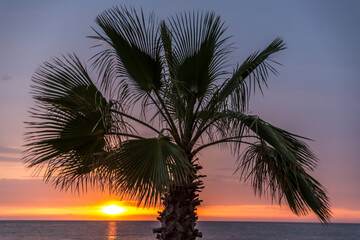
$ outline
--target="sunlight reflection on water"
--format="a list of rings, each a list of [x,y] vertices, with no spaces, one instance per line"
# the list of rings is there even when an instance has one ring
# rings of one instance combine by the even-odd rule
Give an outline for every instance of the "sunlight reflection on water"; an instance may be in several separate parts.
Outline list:
[[[116,226],[116,222],[110,222],[108,223],[107,236],[107,240],[112,240],[116,239],[117,234],[116,233],[117,228]]]

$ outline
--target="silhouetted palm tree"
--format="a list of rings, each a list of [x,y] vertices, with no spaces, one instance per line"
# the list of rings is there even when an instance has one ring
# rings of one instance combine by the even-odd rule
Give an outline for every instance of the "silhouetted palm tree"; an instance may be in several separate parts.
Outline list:
[[[29,167],[35,167],[44,178],[61,188],[80,190],[89,187],[98,187],[138,201],[139,205],[148,206],[162,202],[165,208],[160,214],[161,227],[154,230],[160,239],[194,239],[202,234],[195,228],[197,207],[200,203],[197,193],[203,188],[197,160],[198,153],[209,147],[217,145],[227,146],[238,159],[238,171],[242,179],[249,181],[258,195],[267,194],[280,203],[283,198],[295,214],[300,215],[313,211],[322,222],[328,222],[331,216],[328,199],[322,185],[308,174],[315,167],[317,159],[304,142],[304,138],[276,127],[256,116],[247,114],[250,93],[267,85],[267,79],[270,73],[276,73],[270,56],[286,47],[278,37],[263,50],[255,52],[231,71],[226,70],[232,47],[224,33],[226,28],[220,18],[213,13],[187,13],[174,16],[165,21],[158,21],[153,14],[147,16],[132,9],[115,7],[100,14],[96,19],[99,28],[94,30],[101,50],[93,58],[93,66],[98,72],[101,92],[97,87],[83,64],[73,54],[44,63],[33,76],[32,93],[37,104],[31,113],[34,120],[29,125],[26,161]]]

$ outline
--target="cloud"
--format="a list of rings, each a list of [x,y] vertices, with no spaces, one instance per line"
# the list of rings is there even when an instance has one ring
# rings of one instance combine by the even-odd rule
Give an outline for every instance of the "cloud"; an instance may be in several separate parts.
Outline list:
[[[21,154],[22,152],[21,148],[17,147],[7,146],[0,146],[0,162],[18,162],[22,161],[21,158]]]
[[[10,147],[4,146],[0,146],[0,153],[4,153],[17,154],[21,154],[22,152],[22,150],[20,148],[16,147]]]
[[[8,81],[14,79],[13,77],[6,75],[0,75],[0,81]]]
[[[0,156],[0,162],[22,162],[22,159],[19,157],[14,157]]]

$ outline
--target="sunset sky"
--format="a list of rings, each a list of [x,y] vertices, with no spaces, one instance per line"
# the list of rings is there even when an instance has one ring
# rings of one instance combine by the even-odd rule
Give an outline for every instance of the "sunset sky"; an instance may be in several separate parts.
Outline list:
[[[321,161],[313,174],[327,189],[332,204],[333,222],[360,222],[360,107],[360,83],[359,74],[360,52],[360,1],[230,1],[201,0],[185,1],[148,0],[138,1],[76,1],[0,0],[0,220],[25,219],[106,220],[155,220],[156,209],[137,209],[135,203],[127,199],[118,199],[113,195],[92,190],[85,194],[64,193],[43,182],[40,177],[32,177],[32,170],[26,170],[20,158],[24,143],[25,121],[29,120],[28,109],[34,105],[29,92],[32,74],[41,63],[61,54],[74,52],[85,62],[97,52],[91,48],[95,42],[85,36],[94,35],[91,26],[95,26],[94,18],[101,12],[113,6],[121,4],[143,8],[145,12],[154,11],[161,20],[185,10],[211,10],[220,15],[225,22],[236,48],[232,57],[234,66],[256,50],[262,49],[278,36],[284,39],[289,49],[275,55],[275,59],[284,65],[276,67],[280,74],[269,79],[269,89],[264,90],[264,96],[258,93],[250,99],[251,114],[259,115],[268,122],[292,132],[316,140],[308,143]],[[205,201],[199,209],[199,220],[280,221],[317,221],[315,216],[298,217],[292,214],[285,204],[280,207],[269,200],[255,196],[249,185],[239,181],[239,174],[233,174],[236,167],[235,159],[225,150],[213,147],[199,156],[204,169],[201,173],[209,175],[204,181],[206,187],[200,197]],[[122,205],[126,211],[118,215],[105,215],[100,208],[110,204]]]

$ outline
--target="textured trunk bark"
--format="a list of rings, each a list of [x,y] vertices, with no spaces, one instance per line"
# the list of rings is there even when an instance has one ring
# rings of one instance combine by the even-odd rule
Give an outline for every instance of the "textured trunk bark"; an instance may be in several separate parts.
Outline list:
[[[157,233],[157,239],[164,240],[194,240],[198,237],[202,237],[202,233],[197,229],[195,227],[197,219],[198,219],[196,211],[201,202],[198,197],[203,187],[203,182],[199,179],[205,176],[199,175],[187,186],[176,186],[172,188],[170,192],[166,194],[163,200],[163,203],[165,207],[163,212],[159,212],[160,216],[157,218],[161,223],[161,228],[152,229],[154,233]],[[198,170],[202,167],[195,164],[195,169]]]

